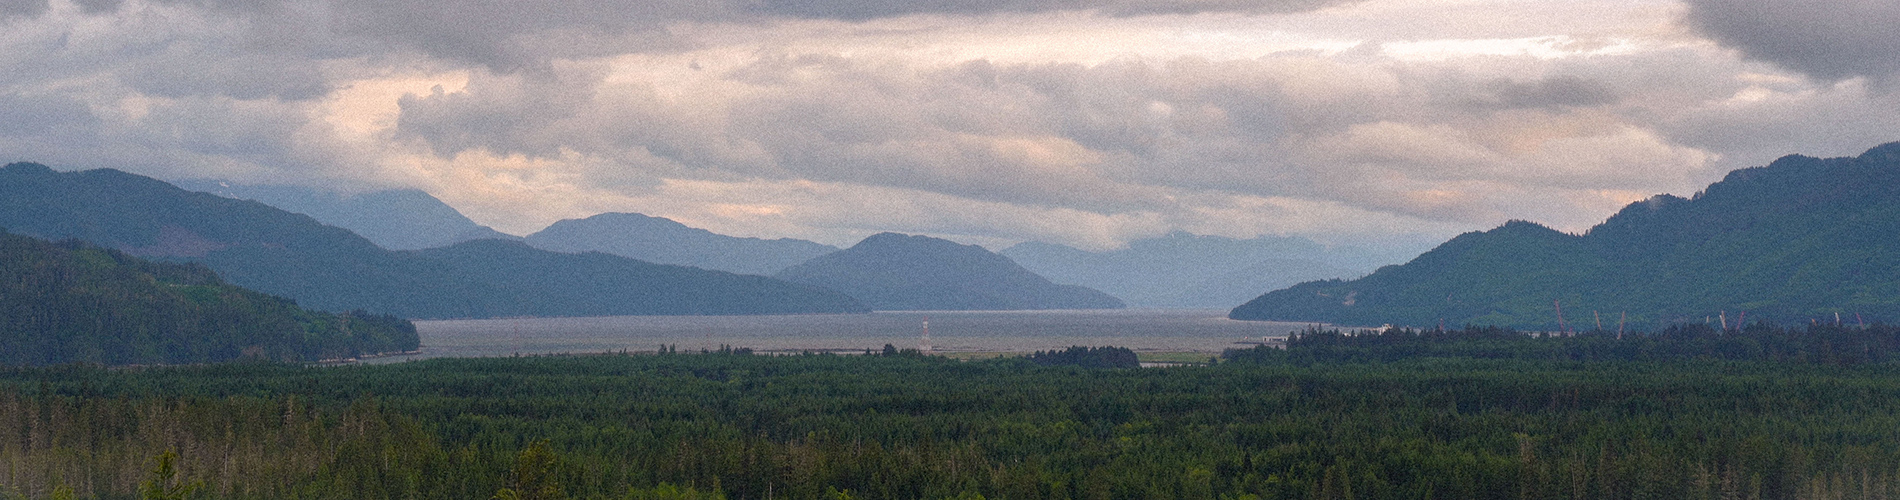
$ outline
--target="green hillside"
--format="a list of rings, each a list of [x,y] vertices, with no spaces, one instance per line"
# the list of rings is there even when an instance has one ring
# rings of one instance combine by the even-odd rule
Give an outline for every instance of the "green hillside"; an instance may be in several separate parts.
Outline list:
[[[417,349],[419,341],[414,326],[400,318],[362,313],[338,315],[301,309],[292,301],[223,283],[213,271],[201,265],[151,262],[76,241],[56,243],[0,232],[0,304],[0,365],[41,365],[80,362],[114,365],[204,363],[249,357],[302,361]]]
[[[1631,205],[1583,235],[1567,235],[1529,222],[1515,221],[1493,230],[1462,235],[1404,265],[1389,266],[1359,280],[1310,282],[1268,293],[1232,310],[1231,318],[1251,320],[1315,321],[1362,325],[1392,324],[1421,326],[1477,324],[1556,330],[1556,305],[1561,303],[1569,329],[1593,329],[1598,313],[1608,329],[1627,316],[1632,326],[1701,321],[1712,317],[1798,323],[1844,321],[1900,321],[1900,215],[1900,143],[1893,142],[1852,158],[1784,157],[1767,166],[1734,171],[1691,199],[1662,195]]]

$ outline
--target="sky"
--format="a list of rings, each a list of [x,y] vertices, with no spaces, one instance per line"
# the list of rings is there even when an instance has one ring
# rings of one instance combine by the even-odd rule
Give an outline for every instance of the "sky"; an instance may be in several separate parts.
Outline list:
[[[560,219],[636,211],[731,235],[804,238],[842,246],[881,231],[927,234],[996,247],[1030,239],[1101,250],[1175,231],[1235,237],[1302,236],[1328,243],[1379,246],[1432,241],[1522,218],[1578,234],[1628,204],[1663,192],[1688,196],[1734,169],[1762,165],[1782,155],[1850,156],[1900,135],[1900,2],[1882,0],[379,0],[0,0],[0,161],[36,161],[64,170],[115,168],[154,177],[315,186],[349,192],[416,187],[501,231],[526,235]]]

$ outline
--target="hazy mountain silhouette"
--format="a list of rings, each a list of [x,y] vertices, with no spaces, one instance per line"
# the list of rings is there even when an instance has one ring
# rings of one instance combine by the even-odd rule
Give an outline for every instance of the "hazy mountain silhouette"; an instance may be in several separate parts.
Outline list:
[[[882,233],[869,237],[848,249],[821,256],[782,271],[777,276],[785,280],[838,290],[854,297],[876,310],[1009,310],[1122,308],[1124,304],[1114,297],[1086,287],[1055,284],[1004,257],[980,247],[923,236]]]
[[[384,248],[394,250],[409,250],[440,247],[477,239],[520,239],[474,222],[452,207],[423,191],[412,189],[388,190],[351,194],[344,194],[297,186],[244,185],[212,180],[184,180],[173,183],[188,190],[205,192],[229,198],[257,201],[290,212],[307,215],[322,223],[350,230]]]
[[[831,290],[758,277],[651,263],[603,254],[563,254],[533,249],[519,242],[479,240],[427,251],[388,251],[351,232],[256,202],[187,191],[157,180],[109,169],[61,173],[41,165],[21,163],[0,168],[0,226],[21,234],[51,239],[77,238],[134,255],[204,263],[231,283],[297,300],[306,306],[327,310],[361,309],[413,318],[469,318],[524,315],[737,314],[859,312],[866,309],[852,298]],[[585,277],[561,269],[586,270]]]
[[[1900,142],[1876,147],[1855,158],[1819,159],[1792,154],[1763,167],[1736,170],[1691,199],[1662,195],[1629,206],[1583,235],[1568,235],[1529,222],[1515,221],[1493,230],[1463,234],[1401,266],[1389,266],[1359,280],[1311,282],[1266,294],[1231,311],[1235,319],[1318,321],[1363,325],[1390,323],[1421,326],[1477,324],[1557,329],[1556,305],[1561,304],[1569,329],[1594,328],[1599,314],[1610,329],[1627,313],[1629,322],[1642,326],[1726,316],[1732,324],[1742,318],[1790,323],[1817,321],[1900,321],[1900,215]]]
[[[525,239],[529,245],[542,249],[563,252],[595,251],[658,263],[690,266],[743,274],[771,275],[791,266],[840,249],[806,240],[783,238],[771,240],[725,236],[702,229],[689,227],[669,219],[633,213],[604,213],[583,219],[571,219],[559,221]]]
[[[1077,284],[1104,291],[1136,306],[1159,307],[1207,307],[1228,308],[1268,291],[1311,280],[1361,276],[1378,265],[1398,262],[1402,258],[1349,247],[1331,248],[1303,238],[1267,236],[1245,240],[1177,232],[1163,236],[1131,241],[1127,248],[1100,252],[1085,251],[1068,246],[1031,241],[1016,245],[1000,252],[1025,267],[1056,282]]]

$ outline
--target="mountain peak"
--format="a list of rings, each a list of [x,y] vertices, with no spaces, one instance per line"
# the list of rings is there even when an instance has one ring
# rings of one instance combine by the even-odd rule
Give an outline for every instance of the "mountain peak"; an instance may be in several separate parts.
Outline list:
[[[1532,236],[1565,235],[1565,233],[1532,221],[1513,219],[1496,228],[1485,232],[1489,234],[1507,234]]]
[[[974,245],[965,245],[938,238],[887,232],[870,236],[850,248],[818,257],[778,273],[781,279],[839,290],[878,310],[997,310],[1121,308],[1120,300],[1089,288],[1056,284],[1017,265],[1008,258]]]
[[[944,239],[921,235],[912,235],[893,232],[882,232],[865,238],[851,248],[856,249],[905,248],[931,248],[947,250],[956,249],[989,253],[986,249],[976,245],[967,245]]]
[[[323,189],[288,185],[246,185],[211,179],[191,179],[176,182],[183,188],[235,199],[253,200],[285,211],[306,215],[322,223],[350,230],[386,249],[405,250],[439,247],[474,239],[515,239],[519,237],[499,232],[470,220],[456,209],[423,190],[415,189],[393,189],[355,193],[345,193]]]
[[[18,175],[43,174],[52,174],[56,172],[53,169],[45,165],[31,162],[18,162],[8,164],[0,168],[1,171]]]
[[[643,226],[673,230],[685,230],[709,232],[703,229],[693,228],[669,218],[654,216],[631,212],[604,212],[580,220],[587,221],[618,224],[628,226]]]
[[[529,245],[546,250],[572,253],[594,251],[657,263],[696,267],[742,274],[768,275],[813,258],[839,249],[810,241],[785,238],[769,240],[728,236],[689,226],[667,218],[627,212],[608,212],[581,219],[563,219],[525,238]]]
[[[1855,159],[1861,162],[1896,163],[1900,163],[1900,142],[1890,142],[1870,149]]]

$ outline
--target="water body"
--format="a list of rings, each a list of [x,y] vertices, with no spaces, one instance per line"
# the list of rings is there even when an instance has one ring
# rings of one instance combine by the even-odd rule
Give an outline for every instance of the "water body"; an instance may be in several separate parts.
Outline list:
[[[1027,352],[1079,346],[1119,346],[1147,352],[1216,352],[1235,347],[1249,347],[1235,342],[1282,336],[1310,325],[1303,323],[1259,322],[1228,320],[1224,309],[1130,309],[1122,310],[884,312],[844,315],[724,316],[641,316],[415,321],[423,346],[418,354],[375,359],[374,363],[437,357],[482,357],[538,354],[652,351],[670,344],[682,351],[716,350],[724,345],[770,352],[830,351],[853,352],[881,349],[886,343],[902,348],[917,348],[926,316],[933,349],[937,352]]]

